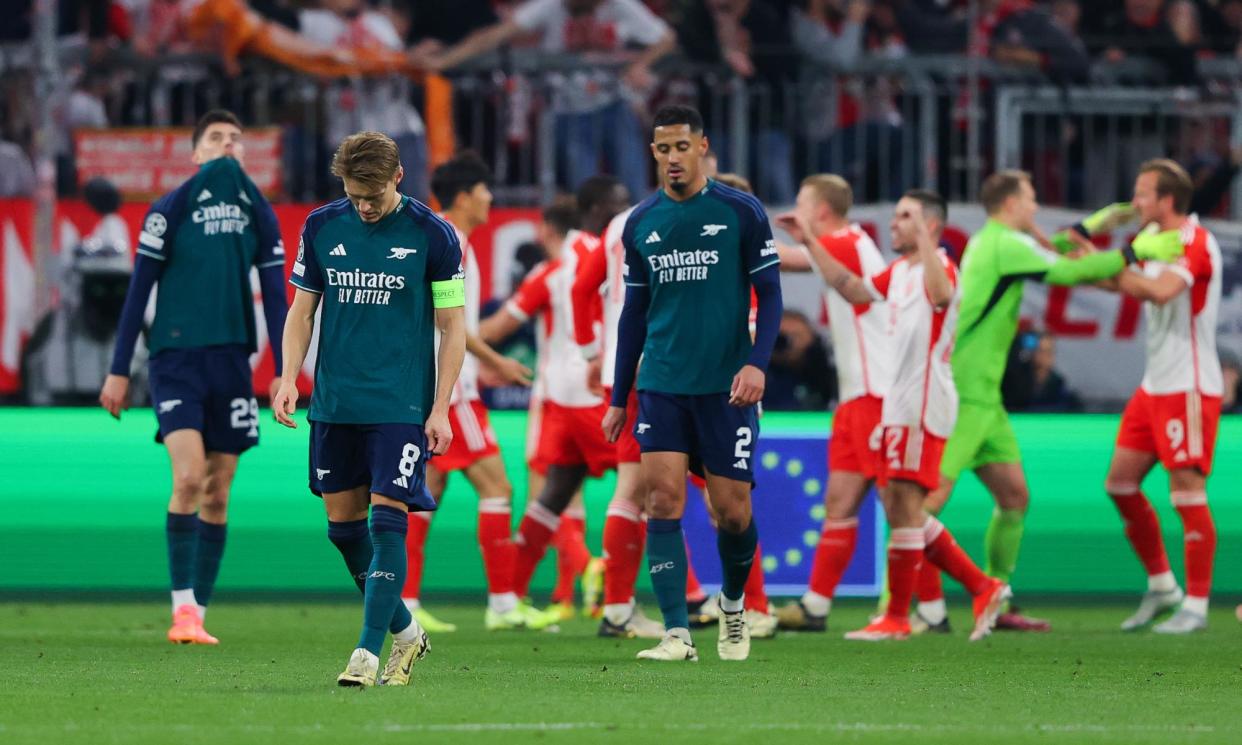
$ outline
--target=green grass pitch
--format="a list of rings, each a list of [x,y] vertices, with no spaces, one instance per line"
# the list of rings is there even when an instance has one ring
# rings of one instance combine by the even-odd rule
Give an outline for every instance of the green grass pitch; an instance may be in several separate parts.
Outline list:
[[[848,603],[834,611],[829,634],[783,635],[775,640],[754,642],[748,663],[722,663],[715,657],[715,628],[696,632],[702,660],[698,665],[639,663],[633,656],[646,642],[597,639],[593,621],[572,621],[559,633],[485,633],[479,607],[433,603],[429,607],[462,630],[433,637],[431,655],[417,665],[411,688],[340,690],[334,682],[356,640],[361,609],[349,602],[247,602],[221,596],[208,617],[208,628],[223,640],[219,648],[175,647],[164,641],[168,613],[166,602],[0,603],[0,744],[241,743],[585,743],[606,742],[755,743],[1236,743],[1242,740],[1242,631],[1231,606],[1214,609],[1209,632],[1184,639],[1115,631],[1131,604],[1083,606],[1039,605],[1031,609],[1054,620],[1054,633],[1038,635],[999,634],[977,645],[966,642],[966,601],[953,600],[956,634],[886,644],[846,643],[839,634],[863,623],[871,604]]]

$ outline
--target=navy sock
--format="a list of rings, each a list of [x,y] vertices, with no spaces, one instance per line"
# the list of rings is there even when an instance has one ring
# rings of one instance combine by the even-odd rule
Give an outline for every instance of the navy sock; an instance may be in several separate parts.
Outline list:
[[[347,568],[359,591],[365,593],[365,583],[373,557],[373,550],[368,522],[366,518],[354,521],[338,522],[328,521],[328,537],[342,555]]]
[[[384,505],[374,505],[371,511],[371,533],[373,556],[365,584],[363,629],[357,646],[378,655],[382,647],[386,633],[390,630],[399,631],[409,625],[411,618],[400,597],[407,569],[405,538],[408,528],[407,512]]]
[[[722,595],[731,600],[739,600],[743,597],[745,585],[751,570],[758,541],[758,534],[753,518],[741,533],[730,533],[722,529],[718,530],[717,539],[718,551],[722,564]]]
[[[688,611],[686,603],[687,559],[684,536],[679,519],[659,519],[653,518],[648,521],[648,540],[647,549],[651,583],[661,609],[666,629],[689,628]]]
[[[194,592],[197,603],[204,607],[208,605],[213,593],[226,541],[227,525],[206,522],[200,519],[198,525],[196,566],[194,577]]]
[[[193,589],[195,585],[195,558],[199,520],[197,514],[181,514],[169,512],[167,516],[166,529],[171,586],[171,590],[180,590]]]

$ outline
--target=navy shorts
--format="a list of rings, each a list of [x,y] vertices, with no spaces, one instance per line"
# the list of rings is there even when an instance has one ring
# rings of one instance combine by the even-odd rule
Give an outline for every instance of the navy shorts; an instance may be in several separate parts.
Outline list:
[[[149,381],[153,406],[159,426],[155,441],[160,442],[170,433],[184,428],[201,432],[206,451],[239,454],[258,444],[258,403],[254,395],[248,350],[239,345],[164,349],[149,360]]]
[[[370,493],[379,494],[405,503],[411,511],[433,511],[438,506],[425,487],[425,466],[429,457],[423,425],[398,423],[382,424],[341,424],[312,421],[309,456],[309,482],[311,491],[317,495],[346,491],[368,485]]]
[[[714,475],[754,484],[754,449],[759,432],[757,406],[739,407],[729,404],[729,394],[681,395],[639,390],[639,412],[633,431],[642,452],[680,452],[690,455],[691,470],[697,472],[704,468]]]

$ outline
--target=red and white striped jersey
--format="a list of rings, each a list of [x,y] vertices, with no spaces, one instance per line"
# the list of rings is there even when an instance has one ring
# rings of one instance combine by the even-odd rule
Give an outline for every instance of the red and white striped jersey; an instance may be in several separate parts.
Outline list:
[[[1145,303],[1147,364],[1141,387],[1150,394],[1168,394],[1194,391],[1204,395],[1221,396],[1223,389],[1222,373],[1216,346],[1216,329],[1222,289],[1222,260],[1219,246],[1214,236],[1191,215],[1182,228],[1183,255],[1175,264],[1145,261],[1141,270],[1146,276],[1154,278],[1166,271],[1174,272],[1186,282],[1188,289],[1162,306],[1152,303]]]
[[[958,399],[950,362],[960,301],[960,293],[957,270],[944,252],[940,251],[940,256],[954,290],[953,298],[945,309],[939,310],[932,305],[926,291],[923,265],[916,255],[899,258],[883,271],[864,280],[876,298],[888,300],[882,310],[887,316],[889,350],[893,361],[893,375],[883,404],[882,423],[886,426],[918,427],[935,436],[946,438],[951,434],[956,420]]]
[[[461,247],[465,289],[465,319],[467,335],[478,336],[480,321],[481,291],[479,269],[473,248],[465,234],[454,225],[454,229]],[[451,404],[479,399],[480,395],[478,385],[479,361],[472,353],[466,352],[458,379],[452,391]],[[436,349],[438,354],[441,334],[438,328],[435,332]]]
[[[825,295],[838,379],[838,402],[842,404],[864,395],[885,398],[892,373],[892,363],[887,340],[888,330],[884,313],[879,305],[852,305],[834,290],[826,289]],[[863,278],[884,272],[885,264],[879,250],[869,236],[856,224],[819,237],[819,245],[858,277]]]
[[[559,258],[539,264],[527,277],[505,307],[515,317],[524,321],[536,316],[538,364],[532,396],[567,407],[592,407],[601,403],[602,399],[590,393],[586,386],[587,364],[575,339],[572,291],[578,264],[586,254],[598,249],[599,238],[581,231],[571,231],[566,238]]]

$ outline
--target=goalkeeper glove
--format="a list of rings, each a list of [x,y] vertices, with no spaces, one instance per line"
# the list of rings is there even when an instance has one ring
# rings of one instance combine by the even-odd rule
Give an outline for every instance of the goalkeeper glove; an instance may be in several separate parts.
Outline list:
[[[1146,230],[1140,233],[1129,246],[1121,250],[1128,264],[1137,261],[1143,261],[1150,260],[1165,263],[1172,263],[1184,254],[1184,246],[1182,242],[1180,229],[1162,231]]]
[[[1133,220],[1136,213],[1130,203],[1118,202],[1107,206],[1095,212],[1083,220],[1081,224],[1090,236],[1110,231],[1127,224]]]

